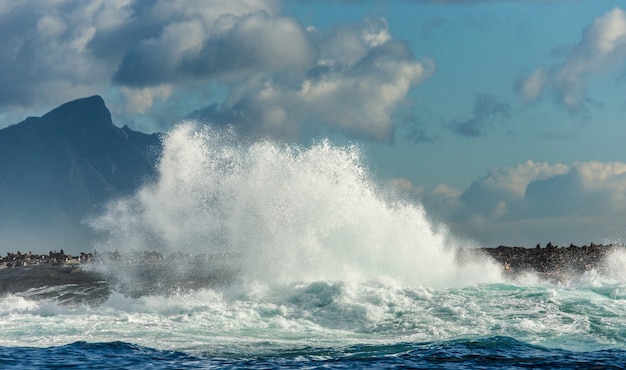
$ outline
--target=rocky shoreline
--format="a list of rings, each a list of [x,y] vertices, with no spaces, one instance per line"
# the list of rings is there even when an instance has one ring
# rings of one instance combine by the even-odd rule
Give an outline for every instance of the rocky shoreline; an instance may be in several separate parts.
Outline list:
[[[117,252],[93,253],[81,253],[75,257],[62,251],[51,251],[47,254],[20,253],[9,253],[0,259],[0,295],[8,293],[17,293],[44,287],[106,284],[110,278],[98,273],[97,269],[89,268],[104,261],[123,269],[129,266],[144,266],[139,268],[142,275],[148,276],[155,286],[163,286],[165,282],[158,279],[168,265],[184,265],[192,267],[183,275],[178,276],[177,282],[192,287],[201,284],[208,284],[215,279],[215,275],[207,274],[203,266],[219,264],[219,257],[202,255],[198,256],[189,256],[178,254],[165,256],[157,252],[121,253]],[[572,245],[561,247],[549,243],[544,247],[538,244],[535,248],[501,246],[471,250],[472,252],[489,256],[502,266],[503,271],[511,277],[527,272],[534,272],[546,280],[560,281],[582,274],[593,269],[601,269],[609,253],[618,249],[626,249],[623,244],[593,244],[581,246]]]
[[[554,245],[550,241],[544,248],[539,244],[534,248],[500,246],[495,248],[480,248],[482,252],[488,255],[501,265],[505,273],[512,275],[527,272],[533,272],[548,280],[559,281],[580,275],[587,271],[595,270],[601,270],[604,266],[607,257],[613,252],[620,249],[626,250],[624,244],[594,244],[579,246],[571,244],[567,247]]]
[[[77,256],[66,255],[61,249],[61,252],[51,252],[45,255],[34,254],[30,252],[26,253],[7,253],[5,257],[0,257],[0,295],[11,293],[30,293],[43,298],[49,295],[59,297],[64,300],[64,293],[46,291],[54,287],[72,286],[74,292],[67,291],[66,299],[73,298],[77,291],[87,292],[95,288],[106,289],[102,277],[84,270],[81,265],[89,262],[94,257],[92,253],[82,253]]]

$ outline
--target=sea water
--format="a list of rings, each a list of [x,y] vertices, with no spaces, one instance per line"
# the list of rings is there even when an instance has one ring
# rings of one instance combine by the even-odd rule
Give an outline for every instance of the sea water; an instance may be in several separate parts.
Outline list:
[[[542,368],[622,368],[626,354],[626,255],[619,251],[609,257],[601,271],[592,271],[562,283],[546,282],[530,274],[507,279],[494,261],[465,252],[477,245],[454,237],[444,226],[431,222],[420,205],[404,201],[373,180],[357,147],[337,147],[326,141],[305,147],[263,141],[245,142],[232,131],[182,123],[166,136],[157,180],[147,184],[132,196],[109,203],[106,212],[89,222],[103,237],[95,247],[99,252],[125,251],[121,259],[103,260],[88,267],[111,281],[110,291],[102,299],[67,302],[59,298],[74,286],[47,287],[0,297],[0,366],[20,368],[285,368],[484,368],[489,367]],[[154,251],[167,258],[159,263],[157,273],[146,274],[145,261],[128,260],[127,255]],[[42,300],[41,289],[48,289]]]

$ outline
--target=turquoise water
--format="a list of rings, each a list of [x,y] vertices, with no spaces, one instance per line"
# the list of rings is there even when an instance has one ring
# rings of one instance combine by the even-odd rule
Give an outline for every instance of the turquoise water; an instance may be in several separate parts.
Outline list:
[[[271,287],[258,285],[225,289],[204,289],[163,296],[130,297],[115,292],[101,305],[62,305],[53,300],[35,300],[27,298],[27,293],[0,297],[0,363],[37,367],[43,364],[65,366],[77,364],[85,368],[132,367],[190,368],[267,366],[271,368],[288,367],[371,367],[410,366],[426,368],[445,365],[450,368],[503,366],[554,367],[565,365],[599,364],[618,366],[626,354],[626,284],[593,276],[565,287],[545,283],[525,285],[519,282],[480,284],[466,287],[441,289],[391,286],[381,282],[354,284],[326,282],[298,283]]]
[[[135,195],[110,203],[103,215],[88,221],[103,239],[94,247],[101,251],[156,251],[165,255],[205,256],[189,264],[184,259],[162,264],[148,275],[140,260],[103,261],[90,267],[111,281],[111,293],[100,300],[64,301],[62,292],[76,290],[74,296],[82,294],[75,286],[48,287],[45,296],[38,289],[0,297],[0,363],[23,367],[68,366],[134,368],[235,368],[239,367],[382,368],[409,366],[418,368],[557,367],[618,366],[626,351],[626,253],[616,252],[597,270],[558,284],[544,281],[529,273],[509,280],[493,260],[461,252],[479,245],[453,236],[444,225],[432,223],[421,206],[398,197],[391,189],[374,182],[357,147],[337,147],[325,141],[307,148],[264,142],[244,142],[229,130],[218,131],[192,124],[182,124],[165,138],[158,180],[139,189]]]

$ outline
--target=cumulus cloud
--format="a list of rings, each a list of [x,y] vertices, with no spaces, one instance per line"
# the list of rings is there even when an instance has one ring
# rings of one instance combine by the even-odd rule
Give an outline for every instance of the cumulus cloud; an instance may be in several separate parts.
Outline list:
[[[516,84],[516,89],[519,95],[526,101],[532,101],[538,98],[542,92],[548,90],[555,94],[558,102],[571,111],[578,111],[588,99],[586,92],[586,81],[590,75],[606,72],[626,61],[626,14],[621,8],[615,8],[595,20],[584,30],[581,40],[569,51],[567,59],[560,64],[538,67],[529,76],[522,79]]]
[[[538,98],[546,85],[549,76],[547,72],[543,67],[538,67],[540,68],[535,69],[532,74],[528,77],[518,82],[517,90],[521,97],[526,101],[532,101]]]
[[[316,58],[316,48],[309,38],[308,33],[293,19],[268,15],[266,11],[234,18],[231,22],[230,28],[219,30],[224,26],[208,25],[201,19],[191,19],[170,24],[166,26],[158,37],[144,40],[128,50],[114,76],[114,80],[123,85],[144,87],[166,83],[184,82],[188,80],[214,78],[218,79],[235,78],[246,78],[258,73],[302,74],[312,67]],[[208,31],[207,27],[218,28],[217,32]]]
[[[454,120],[448,123],[446,127],[460,135],[470,137],[475,137],[482,136],[489,127],[494,123],[494,119],[510,118],[511,114],[511,108],[509,104],[490,94],[478,94],[475,99],[472,116],[463,120]]]
[[[174,64],[177,53],[188,54],[201,44],[215,29],[230,27],[228,18],[242,17],[260,12],[270,16],[278,11],[278,5],[270,0],[243,0],[206,2],[196,0],[172,1],[112,0],[59,1],[35,1],[3,2],[0,8],[0,20],[3,30],[0,34],[1,53],[0,60],[0,107],[22,106],[26,107],[40,103],[56,105],[67,100],[90,94],[102,93],[111,87],[111,81],[116,70],[127,71],[128,56],[140,54],[147,58],[154,57],[151,63],[142,64],[136,60],[137,78],[145,78],[160,67],[162,72],[172,74],[166,67]],[[150,49],[151,45],[159,50]]]
[[[120,88],[127,101],[126,110],[127,114],[140,113],[144,113],[153,106],[155,99],[159,99],[164,100],[168,98],[172,95],[172,89],[171,85],[161,85],[163,86],[147,87],[137,89],[133,89],[125,87]]]
[[[392,117],[410,89],[434,73],[434,62],[427,59],[420,61],[413,56],[406,43],[392,37],[385,19],[366,19],[359,23],[328,30],[309,28],[292,18],[281,13],[280,4],[272,0],[225,0],[208,2],[200,0],[165,1],[123,0],[60,0],[47,2],[1,2],[0,17],[3,31],[0,35],[0,107],[28,107],[38,104],[53,106],[80,96],[116,91],[115,98],[125,100],[125,110],[115,106],[112,111],[130,114],[156,115],[155,102],[175,101],[190,91],[196,91],[207,97],[207,86],[217,86],[211,100],[185,103],[187,115],[195,109],[194,116],[219,123],[235,124],[252,133],[292,139],[322,131],[335,131],[370,140],[391,141],[395,128]]]
[[[626,213],[626,164],[618,162],[605,163],[593,161],[589,162],[577,163],[567,172],[550,178],[535,181],[529,184],[526,193],[526,198],[532,207],[529,211],[530,215],[542,214],[556,216],[563,216],[573,212],[583,212],[614,217]]]
[[[547,3],[551,3],[566,0],[405,0],[413,3],[422,4],[427,4],[450,5],[473,5],[481,3],[507,2],[530,2]]]
[[[0,107],[29,106],[39,101],[54,101],[68,99],[106,89],[108,76],[105,64],[95,60],[87,45],[95,33],[94,22],[98,9],[92,5],[78,9],[70,3],[21,1],[19,2],[4,2],[0,8],[0,22],[3,30],[0,34],[0,43],[2,50],[0,54]],[[117,7],[118,3],[102,1],[99,8],[105,9]],[[68,5],[65,9],[59,5]]]
[[[577,162],[572,165],[539,163],[530,161],[515,166],[491,169],[485,177],[473,182],[460,196],[461,202],[474,212],[480,213],[484,217],[493,219],[504,218],[515,220],[538,217],[557,216],[588,212],[603,212],[610,214],[622,212],[626,213],[626,164],[618,162]],[[500,205],[504,201],[508,211],[504,213],[494,212]]]
[[[612,238],[626,238],[626,232],[623,228],[623,221],[626,217],[626,163],[589,161],[576,163],[572,165],[554,164],[529,161],[514,166],[491,169],[485,176],[472,182],[469,187],[462,191],[441,184],[431,190],[411,184],[407,179],[392,182],[400,192],[421,202],[434,217],[448,222],[454,231],[474,237],[487,244],[517,243],[528,246],[549,241],[568,243],[600,242]]]
[[[460,195],[461,200],[467,208],[466,215],[459,215],[463,217],[470,213],[478,213],[482,216],[489,218],[511,217],[525,211],[526,206],[525,201],[526,190],[531,183],[566,173],[570,169],[566,166],[561,164],[552,165],[545,163],[536,163],[531,160],[521,164],[509,167],[497,168],[489,170],[486,176],[471,183],[469,187]],[[504,208],[507,212],[501,212]]]
[[[236,120],[243,123],[250,130],[292,138],[305,134],[315,134],[322,130],[343,132],[359,138],[381,141],[391,141],[395,128],[392,115],[397,106],[401,103],[411,87],[419,83],[434,73],[435,67],[433,60],[415,61],[406,43],[391,39],[385,19],[369,19],[360,24],[341,28],[330,33],[324,33],[314,30],[309,31],[319,49],[319,53],[314,67],[308,70],[306,74],[287,80],[264,75],[238,86],[225,104],[197,112],[195,116],[203,116],[210,120]]]

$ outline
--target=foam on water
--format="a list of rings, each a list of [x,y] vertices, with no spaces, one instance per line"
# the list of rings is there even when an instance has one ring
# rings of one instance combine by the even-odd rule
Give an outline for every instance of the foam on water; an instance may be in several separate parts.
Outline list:
[[[339,281],[391,279],[401,284],[436,286],[453,286],[501,279],[498,266],[487,261],[457,261],[455,250],[459,245],[442,226],[431,224],[420,205],[391,200],[375,185],[363,163],[358,147],[336,147],[325,141],[307,148],[278,144],[266,141],[243,143],[232,130],[217,130],[189,123],[177,127],[164,139],[164,153],[160,163],[158,181],[143,188],[133,197],[112,203],[107,213],[93,222],[94,227],[108,236],[99,249],[150,250],[222,256],[225,269],[246,280],[273,283],[328,280]]]
[[[347,346],[444,341],[502,336],[537,345],[581,351],[626,347],[626,296],[625,253],[617,252],[608,259],[604,271],[592,271],[567,284],[551,284],[530,275],[515,281],[504,281],[495,262],[458,256],[463,244],[449,235],[445,228],[430,223],[421,206],[395,200],[377,187],[364,166],[358,147],[336,147],[325,141],[307,148],[264,142],[242,143],[232,131],[218,131],[185,123],[167,135],[157,181],[140,189],[134,196],[111,203],[107,212],[92,223],[105,237],[98,250],[157,251],[166,256],[172,254],[205,256],[191,269],[186,258],[161,261],[148,269],[129,261],[113,260],[94,267],[117,278],[121,286],[98,304],[67,306],[54,299],[33,299],[37,292],[0,296],[0,346],[57,346],[75,342],[125,342],[160,349],[217,356],[282,353],[286,350],[308,348],[343,348]],[[201,288],[140,292],[145,285],[132,283],[162,275],[184,282],[200,275],[197,269],[208,269],[207,280],[214,282]]]
[[[191,353],[264,353],[302,347],[339,347],[358,344],[418,343],[499,336],[511,337],[529,344],[580,351],[614,348],[626,349],[626,307],[623,296],[611,293],[617,289],[624,291],[625,285],[588,289],[551,286],[522,286],[510,284],[483,284],[456,288],[396,287],[374,282],[353,284],[321,281],[273,286],[258,285],[225,289],[201,289],[169,295],[148,295],[136,298],[115,292],[102,305],[66,307],[55,301],[33,301],[12,295],[1,298],[0,317],[3,329],[0,333],[0,346],[28,346],[45,347],[65,344],[77,341],[102,342],[122,341],[159,349],[180,350]]]

